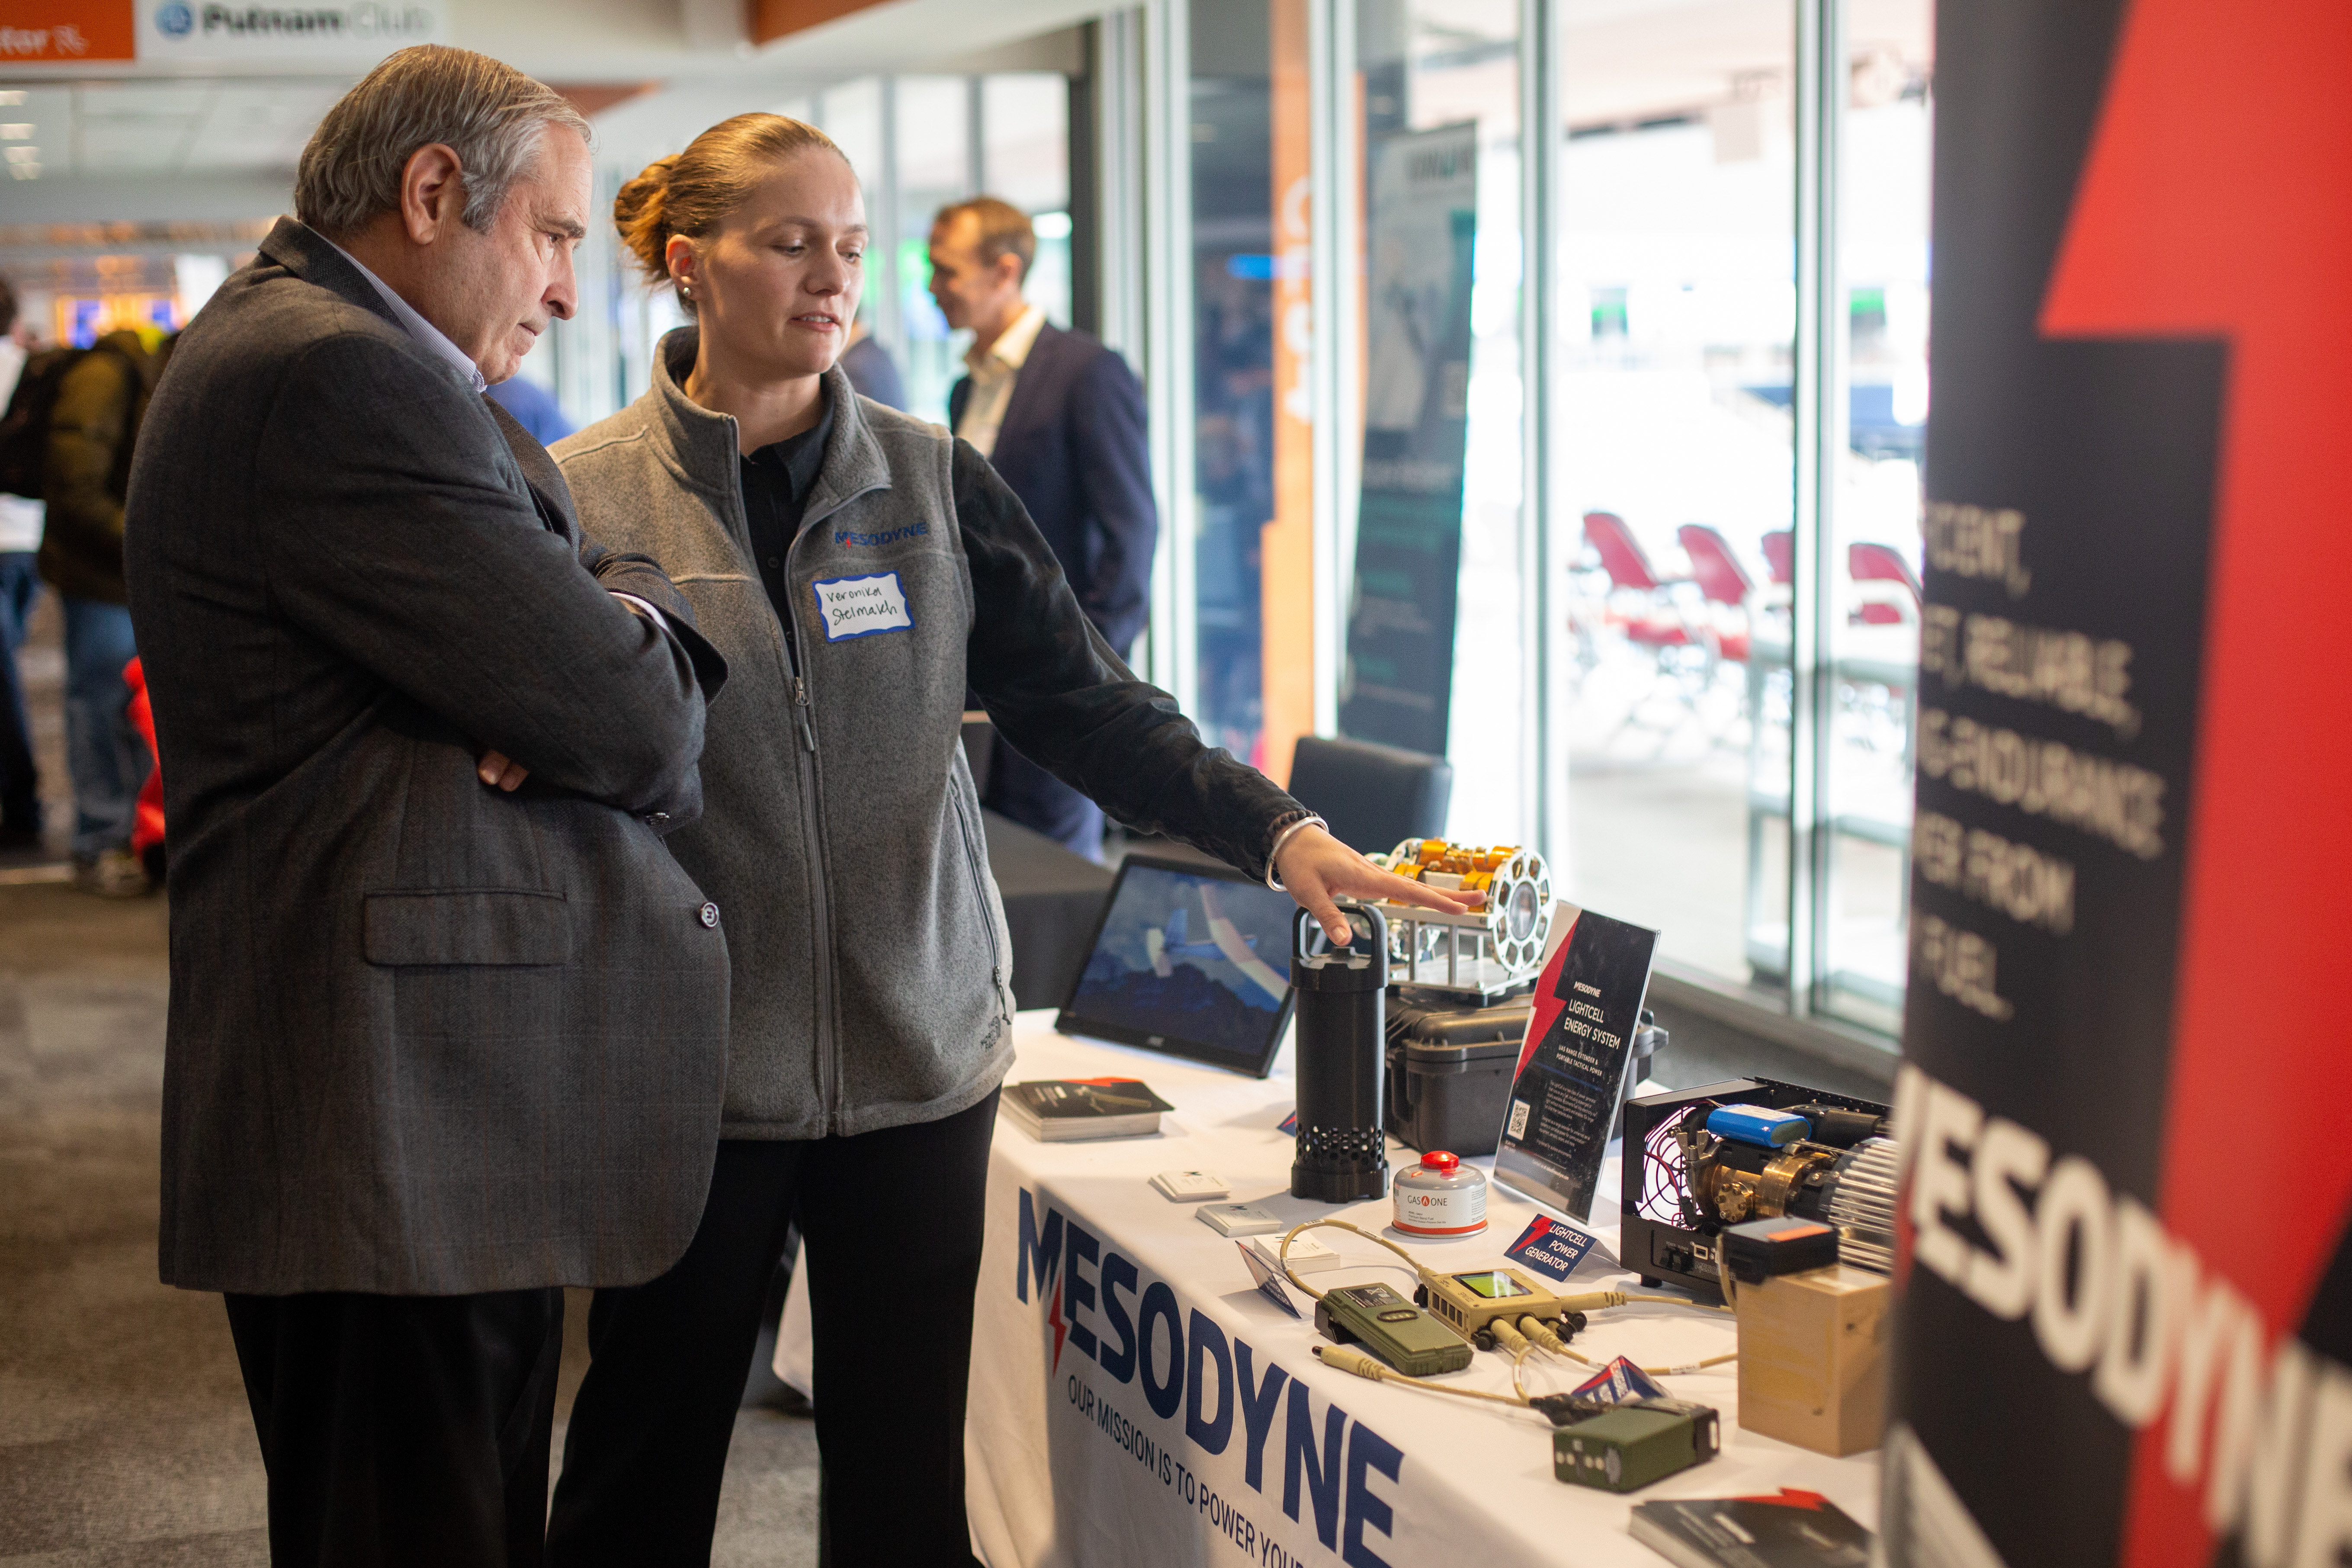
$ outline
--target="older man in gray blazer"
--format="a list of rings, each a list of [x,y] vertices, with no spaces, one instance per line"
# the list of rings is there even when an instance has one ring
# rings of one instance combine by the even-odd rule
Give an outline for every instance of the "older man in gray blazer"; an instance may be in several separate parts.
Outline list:
[[[658,569],[582,541],[562,476],[537,444],[483,395],[576,300],[569,257],[590,216],[586,124],[551,90],[483,56],[428,47],[393,56],[330,111],[301,158],[296,207],[188,329],[150,411],[131,480],[126,531],[131,603],[154,710],[171,830],[172,976],[163,1152],[162,1277],[173,1285],[224,1292],[269,1478],[270,1541],[277,1563],[515,1564],[539,1562],[563,1286],[628,1285],[660,1274],[686,1247],[701,1211],[719,1128],[728,996],[720,915],[664,850],[659,834],[697,813],[704,706],[725,672]]]

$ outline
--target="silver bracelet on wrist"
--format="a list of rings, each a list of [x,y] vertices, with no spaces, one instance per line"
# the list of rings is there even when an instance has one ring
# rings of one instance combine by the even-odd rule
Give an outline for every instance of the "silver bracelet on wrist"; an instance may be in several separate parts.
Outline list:
[[[1277,865],[1279,853],[1290,838],[1301,830],[1310,826],[1323,827],[1328,831],[1328,822],[1318,815],[1308,813],[1282,827],[1275,837],[1269,849],[1265,884],[1271,890],[1286,891],[1279,879]]]

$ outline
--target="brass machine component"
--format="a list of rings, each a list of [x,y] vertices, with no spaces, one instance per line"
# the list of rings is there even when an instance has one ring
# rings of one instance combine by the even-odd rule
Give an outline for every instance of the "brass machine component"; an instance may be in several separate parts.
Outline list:
[[[1688,1117],[1671,1135],[1683,1158],[1686,1189],[1678,1200],[1685,1225],[1701,1235],[1691,1243],[1694,1254],[1711,1274],[1716,1267],[1715,1243],[1721,1228],[1756,1219],[1789,1215],[1822,1221],[1839,1229],[1843,1260],[1884,1274],[1891,1271],[1893,1262],[1895,1145],[1882,1136],[1862,1137],[1845,1146],[1807,1139],[1773,1149],[1723,1138],[1705,1129],[1703,1117]]]
[[[1777,1216],[1790,1213],[1790,1204],[1811,1172],[1824,1172],[1836,1165],[1844,1152],[1800,1142],[1777,1154],[1756,1172],[1714,1162],[1706,1168],[1706,1185],[1700,1196],[1713,1205],[1726,1225],[1738,1224],[1755,1217]]]

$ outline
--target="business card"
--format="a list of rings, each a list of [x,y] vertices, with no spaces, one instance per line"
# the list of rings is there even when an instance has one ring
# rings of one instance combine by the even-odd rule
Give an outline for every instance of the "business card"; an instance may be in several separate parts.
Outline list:
[[[1237,1241],[1236,1245],[1256,1284],[1257,1290],[1295,1320],[1303,1315],[1292,1301],[1280,1275],[1255,1253],[1247,1243]]]
[[[1572,1391],[1572,1396],[1595,1399],[1612,1405],[1639,1399],[1666,1397],[1665,1391],[1627,1358],[1620,1356],[1603,1367],[1600,1373]]]

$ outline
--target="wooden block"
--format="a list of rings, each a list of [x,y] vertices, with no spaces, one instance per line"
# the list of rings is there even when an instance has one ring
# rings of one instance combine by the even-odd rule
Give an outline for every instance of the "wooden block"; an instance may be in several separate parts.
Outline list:
[[[1741,1427],[1840,1458],[1878,1447],[1885,1418],[1888,1322],[1892,1283],[1885,1277],[1844,1264],[1738,1287],[1738,1417]]]

